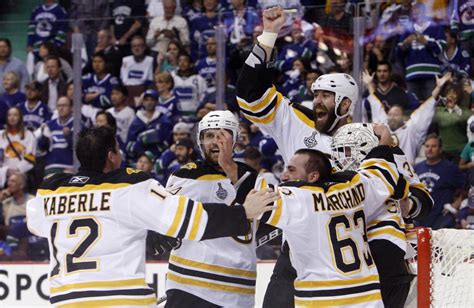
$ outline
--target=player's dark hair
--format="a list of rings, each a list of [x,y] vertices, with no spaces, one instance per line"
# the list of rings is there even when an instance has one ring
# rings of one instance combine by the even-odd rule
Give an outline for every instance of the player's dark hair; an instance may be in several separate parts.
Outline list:
[[[330,161],[326,154],[318,150],[312,149],[300,149],[295,152],[295,154],[304,154],[309,156],[309,158],[305,165],[305,170],[307,173],[314,172],[319,172],[319,180],[323,180],[327,179],[332,172],[332,166]]]
[[[98,172],[102,172],[106,164],[108,153],[110,151],[116,152],[116,143],[115,134],[112,128],[105,126],[103,127],[99,127],[85,128],[80,134],[76,146],[76,155],[81,165],[80,169],[85,170],[89,170]]]

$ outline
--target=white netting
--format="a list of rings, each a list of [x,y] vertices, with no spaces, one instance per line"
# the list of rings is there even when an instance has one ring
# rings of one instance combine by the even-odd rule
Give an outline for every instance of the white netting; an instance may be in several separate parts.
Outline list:
[[[431,306],[436,308],[441,307],[474,307],[474,230],[466,230],[441,229],[443,230],[432,231],[431,252]]]

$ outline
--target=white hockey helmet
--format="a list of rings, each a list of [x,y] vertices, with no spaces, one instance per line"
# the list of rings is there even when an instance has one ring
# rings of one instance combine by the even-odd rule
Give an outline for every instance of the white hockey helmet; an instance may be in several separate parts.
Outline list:
[[[238,121],[232,112],[227,110],[215,110],[217,111],[212,111],[205,115],[201,120],[198,125],[198,129],[197,136],[199,146],[202,152],[201,143],[201,133],[208,129],[223,129],[230,130],[232,133],[233,141],[234,145],[238,139],[240,131],[239,125]]]
[[[333,137],[331,145],[333,164],[337,171],[352,170],[356,170],[362,161],[371,150],[379,144],[379,139],[375,134],[372,125],[367,123],[352,123],[344,125],[337,130]]]
[[[318,90],[321,90],[333,92],[335,95],[335,114],[338,119],[351,115],[353,111],[358,98],[359,89],[357,84],[353,77],[347,74],[343,73],[334,73],[330,74],[325,74],[320,76],[311,86],[311,90],[313,93]],[[338,110],[339,106],[342,101],[346,97],[351,100],[351,104],[348,113],[343,115],[338,115]]]

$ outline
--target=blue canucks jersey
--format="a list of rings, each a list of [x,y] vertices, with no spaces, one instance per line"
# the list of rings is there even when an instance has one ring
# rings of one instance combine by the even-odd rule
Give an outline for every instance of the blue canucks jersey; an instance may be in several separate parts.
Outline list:
[[[73,134],[73,116],[67,122],[63,124],[59,123],[59,119],[54,119],[47,122],[47,126],[49,130],[51,135],[49,139],[49,148],[48,152],[46,156],[46,160],[45,169],[58,168],[73,168],[73,140],[72,142]],[[71,131],[71,133],[67,135],[64,134],[63,129],[67,126]],[[40,141],[38,141],[39,146],[45,142],[44,137],[42,137]]]
[[[107,74],[102,80],[98,80],[98,76],[94,73],[90,73],[82,77],[83,89],[83,94],[96,93],[101,94],[98,96],[91,102],[92,106],[103,110],[108,108],[112,106],[111,99],[111,94],[113,86],[118,84],[118,79],[110,74]]]
[[[51,111],[49,109],[47,104],[38,100],[37,104],[32,108],[28,108],[28,102],[26,101],[18,105],[23,115],[24,124],[27,129],[33,131],[37,129],[44,123],[50,120],[52,115]]]
[[[68,16],[63,7],[58,4],[47,6],[43,4],[36,7],[31,14],[30,21],[28,28],[28,32],[27,45],[33,47],[33,51],[37,55],[39,47],[43,42],[50,41],[54,43],[58,46],[64,45],[66,38],[66,34],[68,30],[68,26],[67,22]]]
[[[162,107],[168,111],[168,115],[173,123],[174,123],[178,122],[181,115],[181,114],[178,108],[179,101],[177,97],[173,94],[172,96],[166,99],[159,97],[158,102],[158,106]]]
[[[199,75],[203,77],[206,81],[207,87],[207,91],[210,92],[215,90],[216,82],[216,60],[215,58],[205,57],[206,58],[201,58],[196,64],[195,68]]]
[[[218,23],[218,16],[210,18],[203,14],[191,21],[190,25],[191,39],[191,55],[193,59],[199,58],[207,55],[206,44],[208,37],[214,36],[215,32],[214,28]]]

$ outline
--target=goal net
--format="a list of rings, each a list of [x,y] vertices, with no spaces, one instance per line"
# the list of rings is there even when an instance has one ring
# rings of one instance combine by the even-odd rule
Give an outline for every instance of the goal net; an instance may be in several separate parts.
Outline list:
[[[418,232],[417,258],[418,286],[418,308],[439,307],[474,307],[474,230],[443,229],[434,231],[427,228],[421,228]]]

